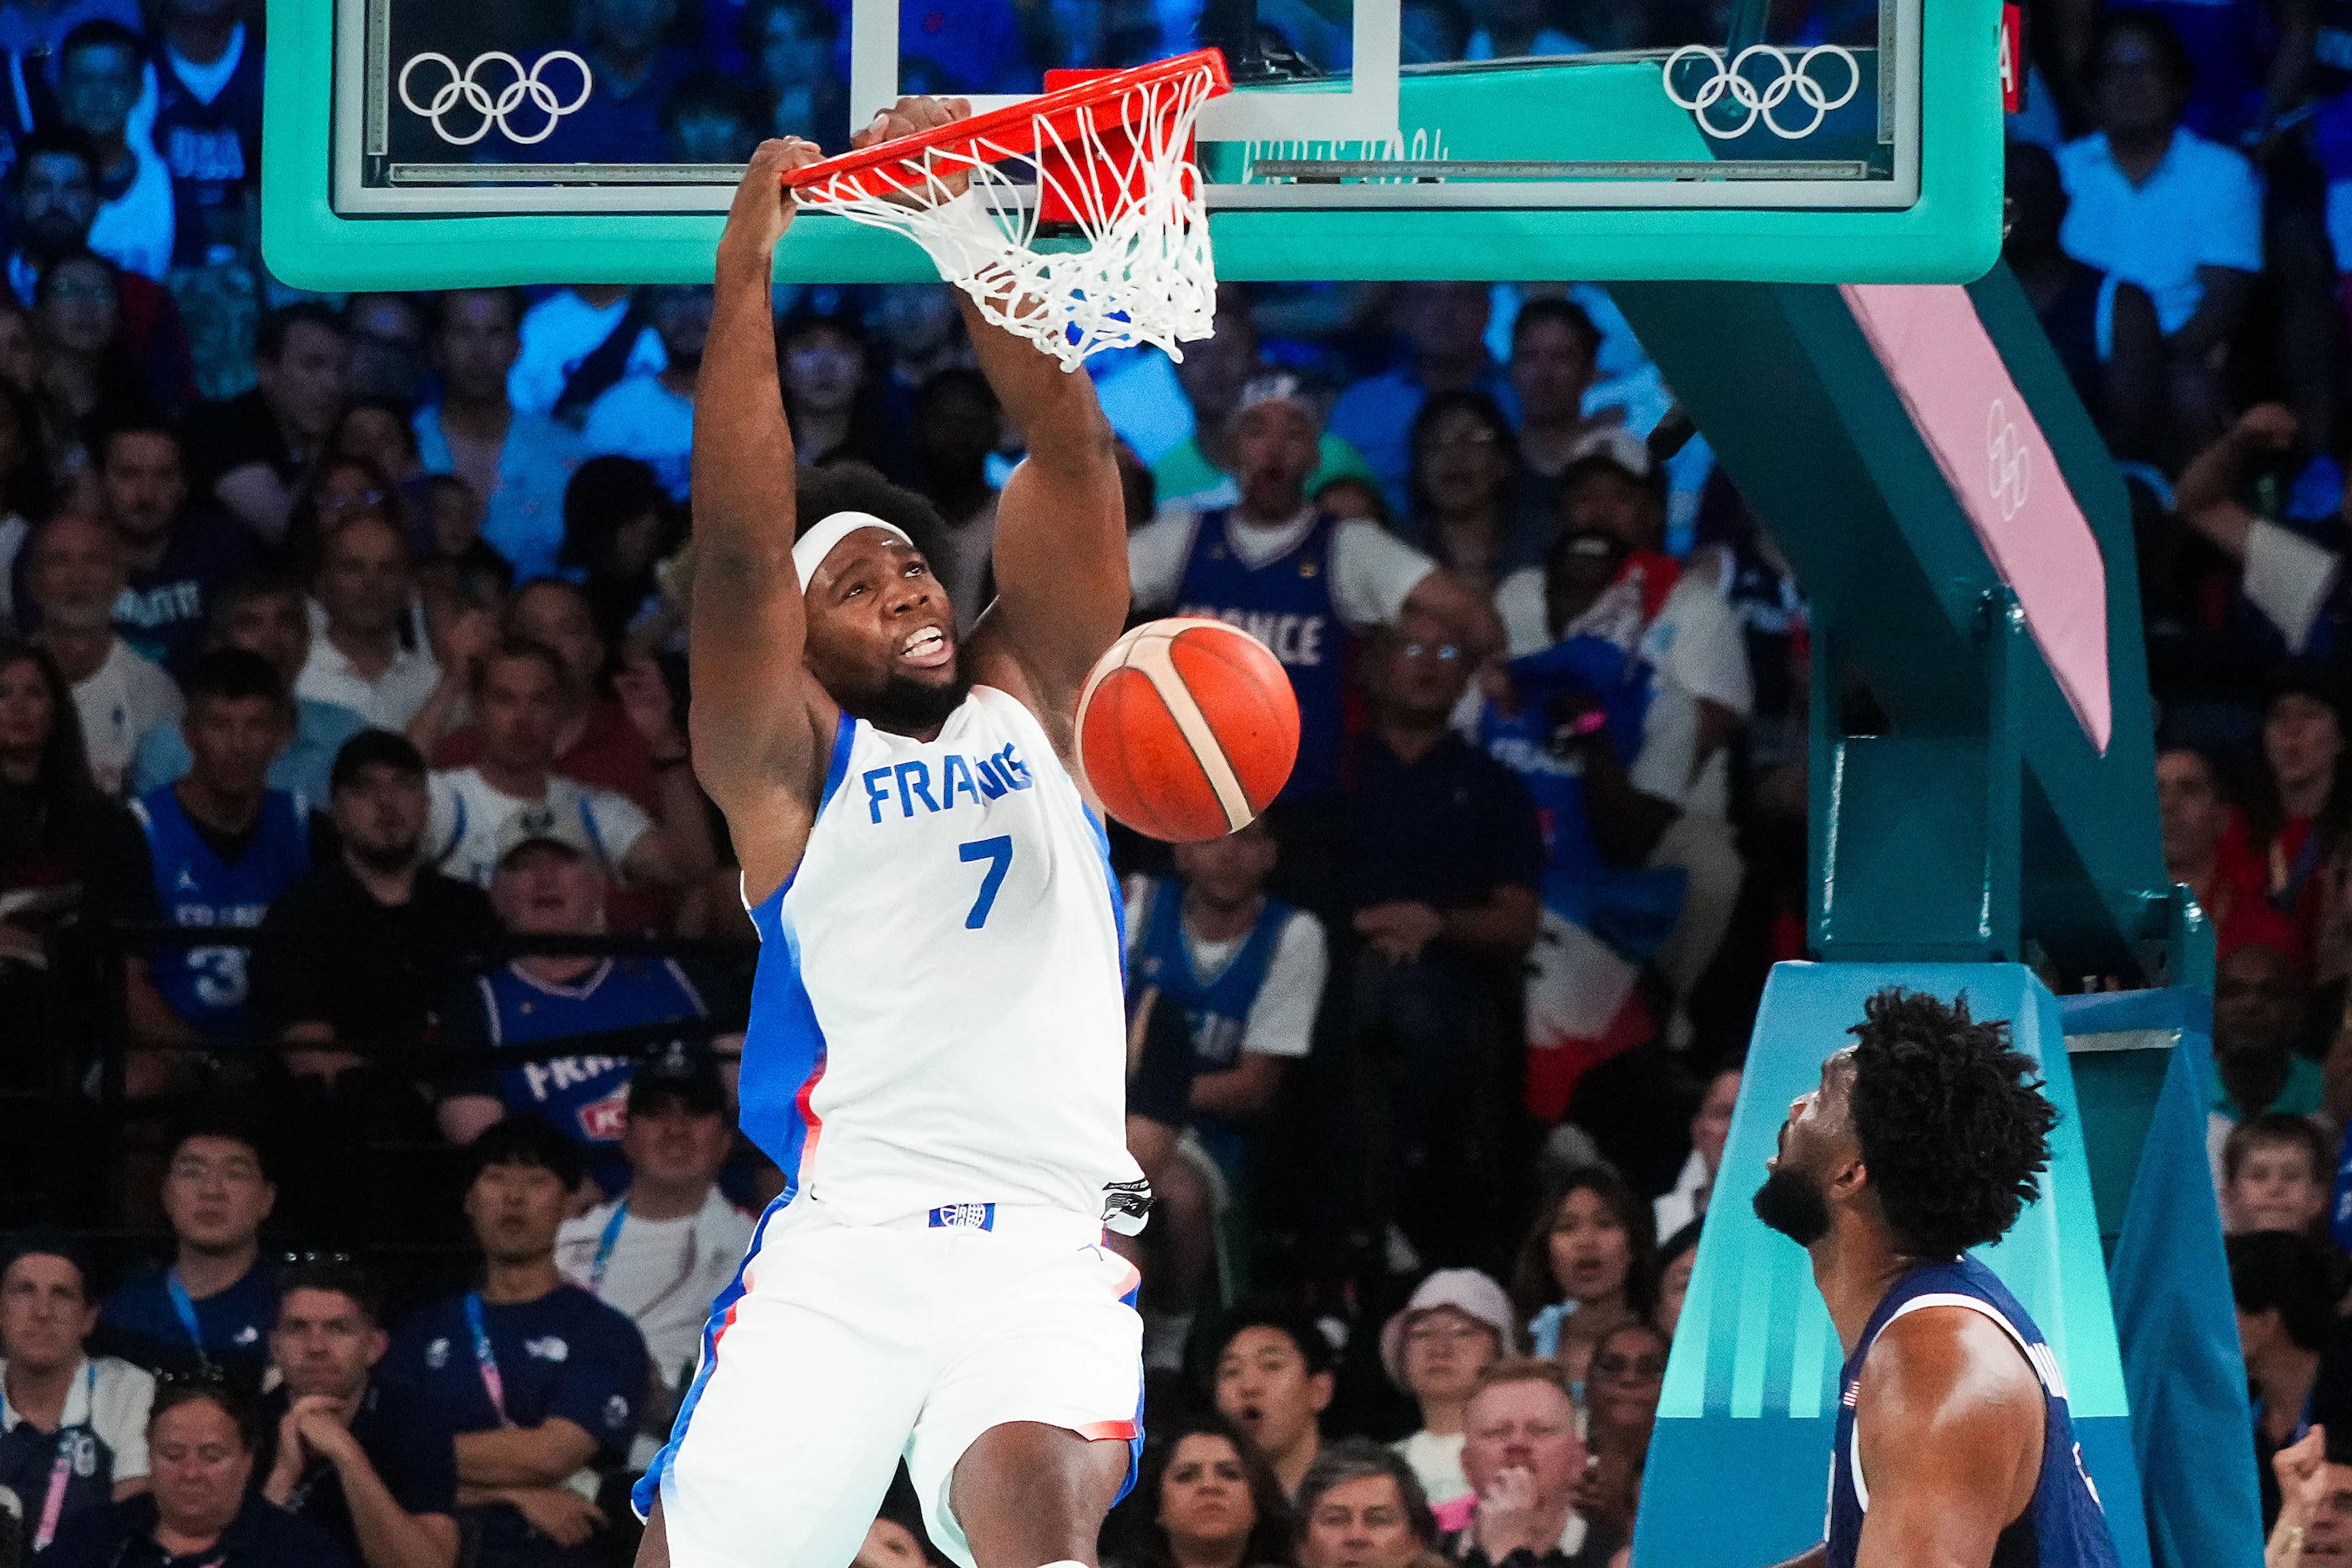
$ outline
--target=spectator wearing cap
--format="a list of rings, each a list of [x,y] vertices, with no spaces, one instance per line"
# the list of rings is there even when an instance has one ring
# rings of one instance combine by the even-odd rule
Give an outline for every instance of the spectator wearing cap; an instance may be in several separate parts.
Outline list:
[[[1226,1321],[1215,1354],[1210,1361],[1215,1410],[1251,1440],[1275,1471],[1286,1495],[1295,1496],[1323,1445],[1319,1417],[1333,1397],[1335,1379],[1331,1347],[1314,1322],[1297,1312],[1270,1306],[1244,1306]]]
[[[274,1505],[250,1489],[259,1430],[250,1394],[234,1382],[208,1378],[168,1384],[157,1390],[146,1432],[153,1481],[150,1491],[88,1512],[70,1521],[39,1561],[46,1568],[173,1568],[179,1564],[201,1564],[205,1568],[354,1568],[341,1548],[316,1526]]]
[[[1381,1361],[1391,1382],[1413,1397],[1421,1410],[1422,1427],[1391,1446],[1410,1465],[1433,1507],[1470,1495],[1472,1489],[1461,1468],[1465,1408],[1482,1372],[1517,1349],[1516,1315],[1504,1287],[1481,1271],[1466,1268],[1438,1270],[1423,1280],[1406,1303],[1381,1329]]]
[[[371,1277],[348,1261],[323,1258],[297,1263],[281,1275],[278,1312],[268,1341],[277,1385],[263,1402],[255,1471],[262,1498],[319,1527],[362,1568],[451,1568],[458,1554],[454,1438],[411,1389],[386,1386],[374,1375],[390,1345],[381,1321],[380,1297]]]
[[[487,888],[503,854],[501,837],[510,820],[526,812],[566,824],[565,838],[583,846],[604,876],[661,889],[692,885],[713,867],[707,827],[699,822],[656,825],[636,804],[616,791],[583,783],[558,772],[557,753],[571,669],[562,657],[541,643],[509,639],[484,658],[476,675],[473,699],[479,737],[479,753],[470,765],[438,770],[432,774],[433,809],[428,842],[432,859],[449,874]]]
[[[234,581],[210,598],[208,645],[241,648],[267,658],[290,690],[308,659],[311,638],[304,595],[291,579],[263,573]],[[331,791],[331,769],[341,746],[367,726],[357,711],[337,705],[296,692],[294,735],[269,767],[268,784],[314,802],[328,800]],[[130,771],[130,793],[144,795],[184,777],[192,763],[181,724],[176,721],[152,725],[138,744]]]
[[[265,543],[283,541],[310,469],[324,449],[345,402],[350,354],[349,331],[335,311],[318,300],[299,300],[267,313],[257,330],[253,364],[257,383],[253,390],[225,401],[203,404],[190,415],[186,435],[191,489],[199,496],[217,502]]]
[[[1444,1540],[1444,1554],[1465,1568],[1604,1568],[1622,1543],[1621,1537],[1579,1512],[1575,1499],[1589,1459],[1567,1375],[1553,1360],[1531,1358],[1497,1363],[1484,1373],[1465,1411],[1463,1467],[1478,1500],[1466,1522]]]
[[[665,1053],[637,1069],[629,1088],[619,1148],[630,1173],[624,1194],[565,1222],[557,1240],[557,1264],[567,1279],[627,1315],[644,1335],[662,1397],[649,1402],[641,1427],[656,1438],[667,1434],[695,1366],[711,1301],[730,1284],[753,1235],[753,1220],[722,1195],[717,1181],[733,1144],[726,1092],[710,1061],[682,1051]]]
[[[478,1287],[424,1307],[399,1327],[382,1369],[384,1382],[414,1390],[455,1436],[460,1518],[473,1521],[481,1568],[536,1568],[601,1563],[604,1558],[593,1541],[606,1519],[572,1483],[585,1470],[617,1465],[625,1458],[649,1381],[644,1340],[626,1316],[564,1280],[554,1258],[558,1232],[585,1173],[577,1144],[545,1121],[526,1114],[483,1131],[468,1151],[473,1172],[463,1207],[485,1262]]]
[[[1245,389],[1229,423],[1239,501],[1199,515],[1179,510],[1156,520],[1129,535],[1130,581],[1139,608],[1222,619],[1249,629],[1282,661],[1298,697],[1301,723],[1300,752],[1276,813],[1286,858],[1281,883],[1319,913],[1336,912],[1344,903],[1337,800],[1341,785],[1347,665],[1357,632],[1395,623],[1408,609],[1439,617],[1464,647],[1481,651],[1494,640],[1493,613],[1484,599],[1423,555],[1368,521],[1340,520],[1308,504],[1305,486],[1318,459],[1317,413],[1295,377],[1264,376]]]
[[[1430,1507],[1412,1468],[1393,1450],[1365,1439],[1349,1439],[1325,1447],[1304,1475],[1293,1496],[1293,1531],[1297,1568],[1415,1568],[1444,1561],[1433,1552],[1440,1538]]]
[[[1212,337],[1185,346],[1184,359],[1174,367],[1175,377],[1192,411],[1193,433],[1159,457],[1150,466],[1157,503],[1201,511],[1234,507],[1241,500],[1233,421],[1245,388],[1266,373],[1244,285],[1221,285]],[[1312,495],[1340,477],[1373,478],[1361,455],[1340,437],[1325,429],[1318,437],[1317,464],[1304,488]]]
[[[445,676],[431,648],[411,643],[409,625],[415,592],[413,559],[401,528],[383,514],[370,511],[356,514],[328,532],[321,542],[314,591],[324,617],[320,635],[312,640],[296,687],[300,695],[350,709],[373,727],[406,732],[433,701]]]
[[[1516,412],[1515,394],[1503,367],[1496,363],[1485,344],[1491,307],[1490,288],[1485,283],[1425,281],[1405,284],[1397,293],[1394,318],[1407,351],[1396,368],[1347,388],[1331,409],[1330,429],[1360,451],[1382,486],[1392,509],[1402,514],[1410,505],[1404,484],[1412,458],[1409,434],[1423,400],[1436,392],[1472,389],[1486,393],[1507,412]]]
[[[456,474],[467,480],[485,507],[480,536],[514,566],[517,582],[551,574],[564,533],[564,491],[583,456],[580,438],[545,413],[520,413],[509,398],[509,377],[520,352],[523,301],[520,289],[461,289],[437,296],[434,353],[444,387],[441,400],[420,410],[414,419],[420,458],[428,472]]]
[[[166,920],[184,927],[247,928],[259,926],[270,902],[310,868],[310,814],[308,801],[268,784],[268,770],[294,731],[293,703],[268,659],[239,648],[219,648],[199,658],[186,684],[190,701],[182,725],[193,759],[186,775],[131,803],[148,841],[157,896]],[[250,947],[241,938],[215,946],[191,945],[157,952],[152,967],[158,990],[190,1027],[207,1039],[245,1040]]]
[[[138,1268],[104,1300],[100,1319],[103,1342],[124,1358],[152,1370],[182,1373],[206,1368],[257,1382],[267,1363],[266,1333],[275,1316],[275,1273],[261,1258],[257,1236],[278,1200],[257,1138],[238,1118],[225,1113],[201,1115],[177,1129],[167,1155],[161,1205],[177,1244],[172,1264]]]
[[[532,952],[462,984],[442,1007],[436,1043],[446,1051],[471,1053],[468,1064],[451,1077],[437,1111],[442,1127],[452,1142],[468,1142],[485,1127],[512,1113],[545,1118],[598,1161],[597,1177],[609,1190],[620,1187],[626,1173],[619,1162],[634,1059],[627,1055],[585,1054],[546,1057],[531,1048],[573,1036],[707,1019],[711,978],[694,979],[678,960]],[[593,938],[604,934],[606,883],[602,867],[576,818],[539,809],[515,813],[501,832],[489,896],[506,931],[517,936]],[[499,1050],[532,1056],[511,1066],[492,1065]],[[708,1027],[688,1033],[708,1039]]]
[[[112,617],[127,582],[121,542],[103,524],[74,512],[61,510],[34,532],[23,553],[26,590],[40,624],[35,640],[53,656],[71,687],[91,777],[109,795],[120,794],[139,737],[150,728],[179,719],[182,695],[161,667],[138,654],[119,633]]]
[[[150,1373],[116,1357],[87,1355],[85,1346],[99,1319],[87,1258],[77,1244],[61,1236],[36,1235],[22,1239],[0,1271],[0,1484],[15,1495],[21,1515],[13,1521],[0,1514],[0,1533],[21,1528],[21,1561],[47,1546],[65,1521],[145,1489],[149,1466],[145,1430],[156,1384]]]
[[[1736,1108],[1742,1078],[1742,1064],[1734,1062],[1709,1075],[1689,1124],[1691,1151],[1672,1189],[1654,1200],[1656,1236],[1668,1237],[1703,1217],[1709,1205]]]
[[[2259,757],[2241,809],[2234,813],[2216,855],[2223,876],[2236,882],[2260,886],[2271,905],[2295,928],[2289,957],[2306,964],[2326,898],[2326,862],[2346,838],[2347,821],[2352,819],[2352,735],[2347,735],[2342,690],[2332,672],[2303,660],[2284,668],[2273,679],[2263,713]]]

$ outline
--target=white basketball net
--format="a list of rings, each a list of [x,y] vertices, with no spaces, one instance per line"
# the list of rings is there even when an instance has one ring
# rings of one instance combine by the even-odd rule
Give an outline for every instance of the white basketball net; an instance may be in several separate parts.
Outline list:
[[[955,146],[919,150],[900,160],[832,175],[798,192],[802,199],[859,223],[903,234],[926,249],[945,279],[961,287],[993,324],[1028,337],[1068,371],[1098,352],[1150,343],[1181,360],[1181,342],[1206,338],[1213,329],[1216,289],[1200,173],[1187,157],[1194,121],[1213,84],[1204,68],[1171,79],[1131,85],[1087,112],[1032,116]],[[1078,248],[1036,249],[1042,196],[1050,191],[1067,211],[1084,245]],[[970,191],[957,196],[948,182],[968,176]]]

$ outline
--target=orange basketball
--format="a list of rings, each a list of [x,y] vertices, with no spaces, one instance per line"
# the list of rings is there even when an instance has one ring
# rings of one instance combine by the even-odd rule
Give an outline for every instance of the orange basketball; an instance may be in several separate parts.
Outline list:
[[[1076,714],[1076,746],[1083,779],[1102,807],[1123,823],[1155,838],[1181,843],[1218,837],[1246,826],[1274,798],[1289,775],[1299,744],[1299,718],[1290,679],[1265,644],[1237,627],[1212,618],[1168,618],[1139,626],[1118,640],[1095,667],[1080,696]]]

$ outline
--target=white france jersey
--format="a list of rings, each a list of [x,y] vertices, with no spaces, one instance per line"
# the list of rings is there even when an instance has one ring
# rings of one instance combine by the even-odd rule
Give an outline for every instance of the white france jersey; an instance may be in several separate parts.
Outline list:
[[[796,873],[751,913],[762,939],[740,1079],[742,1127],[784,1172],[788,1196],[806,1195],[850,1224],[874,1224],[957,1204],[1034,1205],[1099,1216],[1108,1187],[1140,1180],[1126,1147],[1122,909],[1102,828],[1032,713],[1003,690],[976,686],[933,741],[920,742],[843,715],[807,847]]]

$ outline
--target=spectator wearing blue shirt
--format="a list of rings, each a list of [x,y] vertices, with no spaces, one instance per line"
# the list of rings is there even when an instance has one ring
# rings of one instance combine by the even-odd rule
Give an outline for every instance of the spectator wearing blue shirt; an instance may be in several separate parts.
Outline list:
[[[656,374],[634,374],[602,394],[589,410],[583,433],[583,445],[587,452],[635,458],[653,466],[674,501],[687,499],[692,438],[694,397],[711,317],[713,292],[709,286],[668,286],[646,290],[643,301],[666,353],[666,366]]]
[[[249,250],[250,204],[257,194],[262,126],[263,48],[259,37],[249,35],[236,0],[162,0],[152,142],[169,168],[175,202],[175,264],[198,265]]]
[[[101,204],[89,238],[92,249],[128,270],[159,281],[170,268],[176,226],[171,170],[148,136],[132,131],[131,117],[146,89],[147,47],[139,30],[109,18],[94,18],[71,29],[57,53],[57,96],[60,123],[89,135],[97,145]]]
[[[267,1362],[266,1334],[275,1313],[277,1290],[272,1273],[261,1261],[257,1236],[278,1200],[257,1135],[235,1117],[209,1112],[180,1127],[171,1147],[162,1189],[162,1207],[178,1245],[171,1266],[142,1268],[106,1299],[100,1311],[99,1334],[111,1352],[152,1371],[182,1373],[208,1367],[257,1381]]]
[[[454,1437],[411,1391],[384,1387],[373,1374],[389,1348],[373,1279],[351,1263],[327,1258],[297,1263],[281,1276],[278,1317],[268,1338],[278,1385],[264,1403],[257,1470],[266,1500],[315,1524],[364,1568],[451,1568],[458,1552]]]
[[[1381,485],[1392,510],[1401,515],[1411,508],[1406,479],[1412,464],[1410,432],[1423,399],[1432,393],[1466,388],[1484,391],[1516,420],[1516,402],[1508,377],[1488,353],[1485,340],[1490,314],[1489,287],[1482,282],[1416,282],[1401,289],[1395,317],[1408,350],[1406,361],[1391,371],[1347,388],[1331,409],[1328,428],[1360,452]]]
[[[563,1279],[554,1258],[558,1232],[586,1172],[576,1145],[547,1121],[529,1116],[507,1119],[480,1134],[469,1148],[474,1177],[465,1194],[464,1210],[485,1258],[481,1286],[422,1309],[399,1328],[383,1367],[384,1382],[416,1391],[455,1436],[460,1514],[477,1526],[480,1568],[602,1563],[603,1513],[568,1484],[583,1470],[617,1466],[626,1456],[639,1405],[648,1391],[649,1363],[641,1335],[627,1317]]]
[[[212,597],[209,637],[215,646],[245,649],[268,659],[290,689],[308,658],[311,636],[304,595],[290,579],[266,572],[241,578]],[[297,695],[295,732],[268,770],[268,785],[315,802],[328,800],[331,771],[341,744],[367,726],[358,712],[342,706]],[[179,720],[152,727],[140,742],[131,764],[129,793],[142,796],[185,776],[192,760]]]
[[[434,353],[444,387],[442,401],[421,409],[415,420],[421,462],[431,473],[453,473],[465,479],[485,506],[480,535],[513,566],[518,583],[554,574],[563,536],[563,493],[583,454],[579,437],[546,415],[520,413],[509,396],[510,373],[520,352],[521,295],[511,289],[469,289],[438,296]]]

